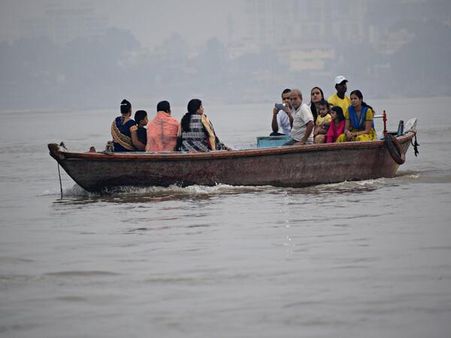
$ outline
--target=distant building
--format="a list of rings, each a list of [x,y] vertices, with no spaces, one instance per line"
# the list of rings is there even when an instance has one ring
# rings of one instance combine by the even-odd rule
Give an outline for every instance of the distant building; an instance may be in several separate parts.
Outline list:
[[[246,25],[247,34],[245,46],[251,48],[269,46],[278,52],[280,57],[288,61],[290,68],[294,70],[324,70],[327,61],[336,57],[335,46],[344,41],[356,42],[371,41],[376,35],[366,21],[369,0],[349,0],[345,2],[330,0],[288,0],[284,1],[270,0],[246,0],[243,9],[247,16]],[[244,53],[243,48],[239,52]]]
[[[25,23],[29,28],[33,36],[49,36],[55,43],[64,43],[79,37],[83,37],[100,36],[104,34],[107,28],[107,20],[96,15],[91,5],[87,2],[82,7],[76,8],[64,8],[58,1],[46,6],[45,17],[31,20]]]

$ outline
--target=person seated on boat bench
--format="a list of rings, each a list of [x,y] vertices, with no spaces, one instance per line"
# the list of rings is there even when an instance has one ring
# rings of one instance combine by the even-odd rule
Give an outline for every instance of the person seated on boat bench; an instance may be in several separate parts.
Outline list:
[[[321,99],[318,104],[319,109],[318,110],[319,113],[316,120],[314,128],[314,143],[325,143],[327,131],[331,122],[331,117],[330,113],[329,104],[325,99]]]
[[[326,136],[326,143],[334,143],[340,135],[344,133],[345,125],[345,118],[342,110],[341,107],[337,106],[333,106],[330,110],[331,120]]]
[[[221,142],[216,135],[212,124],[208,118],[204,113],[204,108],[200,99],[193,99],[188,102],[187,108],[188,112],[183,117],[181,121],[181,133],[180,144],[178,148],[179,150],[189,152],[205,152],[215,150],[231,150]]]
[[[137,134],[138,140],[141,144],[145,146],[147,142],[147,131],[146,126],[148,122],[148,118],[147,113],[145,110],[139,110],[135,112],[134,119],[137,124]]]
[[[137,127],[136,122],[131,118],[132,106],[130,102],[125,99],[121,102],[120,108],[121,112],[121,116],[116,117],[111,126],[111,132],[113,140],[113,147],[115,152],[124,152],[129,151],[144,150],[145,146],[138,140]]]
[[[293,89],[290,94],[290,99],[292,110],[293,120],[293,124],[290,136],[292,140],[290,140],[283,145],[311,144],[313,143],[313,130],[314,126],[312,113],[310,109],[306,104],[302,103],[302,92],[298,89]]]
[[[279,109],[274,105],[271,125],[272,129],[270,136],[278,136],[289,135],[291,131],[292,124],[293,118],[291,115],[290,96],[291,89],[286,88],[288,89],[284,89],[281,95],[282,100],[282,104],[285,106],[284,109]]]
[[[179,133],[180,125],[179,121],[171,116],[171,112],[170,103],[167,101],[162,101],[157,104],[157,112],[155,117],[147,124],[147,140],[146,151],[172,151],[176,150],[177,140]]]
[[[345,118],[345,129],[344,133],[338,137],[337,142],[354,141],[369,141],[376,140],[376,132],[373,126],[374,112],[371,106],[367,105],[363,100],[363,96],[360,90],[355,90],[350,93],[351,105],[344,114]]]
[[[317,115],[318,117],[319,107],[319,102],[324,99],[324,95],[323,90],[319,87],[316,86],[311,89],[311,99],[309,107],[310,107],[314,119],[314,123],[316,123]]]
[[[342,108],[343,113],[345,113],[351,104],[350,98],[346,95],[347,88],[347,84],[348,80],[342,75],[338,75],[335,79],[335,85],[336,93],[330,96],[327,101],[333,106],[338,106]]]

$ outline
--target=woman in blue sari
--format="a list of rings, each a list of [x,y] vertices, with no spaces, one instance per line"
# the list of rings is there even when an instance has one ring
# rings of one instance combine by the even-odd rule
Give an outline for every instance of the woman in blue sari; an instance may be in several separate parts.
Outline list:
[[[121,116],[116,117],[111,126],[111,132],[113,139],[113,146],[115,152],[121,152],[143,150],[145,149],[145,143],[144,145],[139,141],[138,136],[137,130],[138,128],[136,123],[131,117],[132,107],[130,102],[124,99],[121,103],[120,110],[121,108]]]
[[[367,105],[363,100],[363,96],[360,90],[353,90],[350,95],[351,103],[344,115],[346,120],[345,123],[345,132],[338,137],[336,142],[355,141],[369,141],[376,140],[376,133],[373,122],[374,116],[374,111],[371,106]]]

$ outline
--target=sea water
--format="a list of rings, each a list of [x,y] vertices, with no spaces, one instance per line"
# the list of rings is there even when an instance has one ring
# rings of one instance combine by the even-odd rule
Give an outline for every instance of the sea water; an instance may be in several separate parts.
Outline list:
[[[68,149],[87,151],[91,145],[102,151],[109,137],[110,123],[117,114],[110,110],[49,112],[45,111],[3,112],[0,131],[0,337],[449,337],[451,332],[451,134],[450,97],[421,99],[385,100],[369,102],[380,113],[387,109],[390,130],[397,130],[398,121],[418,117],[419,157],[410,150],[396,177],[299,188],[204,186],[157,188],[125,188],[112,194],[91,194],[82,190],[62,171],[63,200],[60,195],[57,164],[48,154],[47,143],[64,141]],[[272,104],[229,106],[210,104],[205,100],[204,107],[223,142],[235,148],[254,147],[257,137],[270,134]],[[174,115],[179,119],[184,113],[183,107],[173,107]],[[379,119],[375,126],[381,131],[382,123]]]

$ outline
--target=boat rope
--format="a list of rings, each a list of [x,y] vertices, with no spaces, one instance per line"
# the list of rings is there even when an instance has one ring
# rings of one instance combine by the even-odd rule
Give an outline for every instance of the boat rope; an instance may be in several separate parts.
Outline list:
[[[417,142],[417,136],[415,133],[414,139],[411,139],[411,143],[413,147],[414,151],[414,154],[416,158],[419,153],[418,147],[421,145]]]
[[[61,201],[63,198],[63,194],[62,183],[61,178],[60,167],[59,163],[57,163],[58,171],[59,180],[60,186],[60,191]]]

